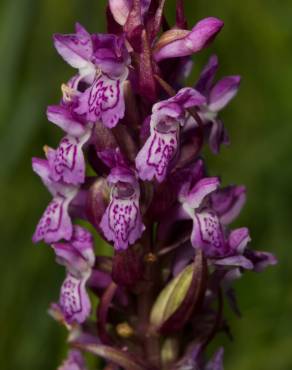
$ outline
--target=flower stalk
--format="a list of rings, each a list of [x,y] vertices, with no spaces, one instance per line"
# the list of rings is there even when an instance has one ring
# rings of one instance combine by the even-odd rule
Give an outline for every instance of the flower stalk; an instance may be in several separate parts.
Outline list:
[[[43,241],[50,245],[58,263],[65,267],[66,277],[61,286],[59,301],[51,305],[49,313],[68,330],[68,356],[59,370],[87,370],[84,353],[100,357],[106,362],[105,369],[148,370],[223,370],[223,349],[219,348],[209,360],[206,355],[209,344],[219,333],[229,334],[224,316],[224,305],[229,304],[236,314],[238,310],[232,283],[247,271],[259,271],[277,262],[273,254],[251,250],[249,230],[244,227],[233,229],[231,225],[238,216],[246,200],[245,186],[230,185],[222,188],[220,177],[209,175],[202,150],[207,145],[214,155],[218,155],[222,146],[229,144],[229,136],[219,113],[235,97],[240,85],[240,76],[228,76],[214,83],[219,64],[216,55],[212,55],[193,86],[185,87],[184,83],[192,68],[192,57],[213,42],[223,27],[222,20],[212,17],[201,20],[189,31],[182,0],[177,0],[175,25],[171,27],[165,17],[165,0],[109,0],[107,10],[108,34],[90,34],[81,24],[76,24],[75,32],[67,35],[57,34],[53,38],[56,51],[77,73],[61,87],[62,95],[59,104],[48,106],[47,119],[63,130],[64,136],[56,149],[45,145],[45,159],[33,158],[33,168],[51,194],[52,199],[40,220],[33,236],[33,242]],[[97,234],[105,241],[112,252],[110,257],[103,256],[96,241]],[[97,298],[97,307],[93,307],[93,297]]]

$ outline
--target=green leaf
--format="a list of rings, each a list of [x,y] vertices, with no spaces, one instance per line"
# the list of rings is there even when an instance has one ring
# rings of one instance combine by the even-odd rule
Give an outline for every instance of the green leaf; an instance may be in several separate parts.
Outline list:
[[[150,321],[153,326],[161,332],[169,332],[177,330],[183,326],[190,316],[205,290],[205,286],[207,270],[205,259],[202,252],[198,251],[194,262],[186,267],[179,275],[169,282],[167,286],[162,291],[154,303],[151,313]]]

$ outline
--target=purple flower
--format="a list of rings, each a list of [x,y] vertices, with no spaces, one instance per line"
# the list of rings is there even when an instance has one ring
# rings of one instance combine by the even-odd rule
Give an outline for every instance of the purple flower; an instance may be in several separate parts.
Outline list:
[[[70,350],[66,359],[58,369],[59,370],[86,370],[85,362],[83,356],[80,351],[76,350]]]
[[[72,136],[77,137],[82,136],[85,131],[85,124],[83,119],[72,110],[69,106],[59,105],[55,105],[53,106],[49,106],[47,110],[47,116],[49,121],[55,124],[61,128],[67,133]]]
[[[156,47],[154,56],[156,61],[160,61],[164,59],[178,57],[182,57],[191,55],[203,49],[213,40],[223,27],[224,23],[220,20],[216,18],[210,17],[211,18],[206,18],[200,21],[195,25],[191,31],[185,30],[171,30],[165,33],[163,37],[163,41]]]
[[[214,264],[218,266],[234,266],[249,270],[253,269],[253,263],[247,258],[244,255],[247,245],[251,239],[249,235],[249,232],[247,228],[240,228],[234,230],[230,232],[228,239],[224,241],[224,245],[221,246],[221,250],[225,254],[217,253],[215,252],[211,258]]]
[[[94,76],[95,72],[95,67],[91,60],[93,55],[93,41],[91,36],[80,24],[76,23],[75,29],[76,33],[67,35],[57,34],[54,35],[54,45],[58,52],[66,62],[74,68],[78,69],[81,76]]]
[[[125,109],[125,105],[123,95],[123,84],[128,75],[128,65],[130,61],[124,38],[113,35],[108,35],[98,34],[90,35],[84,28],[77,24],[76,27],[76,33],[71,35],[62,35],[58,34],[54,36],[54,40],[55,46],[60,55],[73,67],[79,69],[79,74],[89,86],[80,96],[78,105],[73,111],[80,115],[85,115],[88,121],[93,122],[100,120],[108,127],[114,127],[124,115]]]
[[[85,162],[82,149],[83,145],[87,142],[91,134],[91,130],[88,130],[83,136],[78,138],[77,137],[66,135],[61,141],[57,149],[55,150],[49,147],[46,147],[46,156],[50,165],[51,173],[50,175],[53,181],[58,182],[62,181],[62,182],[74,185],[82,184],[85,179]]]
[[[97,69],[106,74],[116,79],[120,78],[127,73],[127,68],[130,63],[130,58],[125,42],[125,36],[118,36],[111,34],[94,34],[92,37],[94,46],[94,50],[92,60]]]
[[[56,255],[58,263],[66,266],[67,276],[61,287],[60,297],[58,306],[66,323],[69,324],[76,322],[80,323],[84,322],[90,313],[91,305],[86,288],[86,283],[91,274],[91,270],[95,261],[95,257],[93,247],[93,239],[91,234],[85,229],[77,225],[73,229],[72,237],[70,241],[61,243],[56,243],[52,245]]]
[[[216,351],[212,358],[207,364],[205,368],[205,370],[224,370],[223,367],[223,362],[224,350],[225,349],[221,348]]]
[[[250,261],[242,255],[243,254],[247,244],[250,240],[248,229],[243,228],[232,231],[226,240],[226,232],[221,221],[220,216],[212,206],[212,197],[220,192],[218,189],[220,182],[218,178],[203,178],[196,182],[194,186],[190,186],[190,182],[181,187],[180,198],[183,208],[186,213],[193,221],[193,227],[191,237],[191,243],[194,248],[200,248],[204,250],[206,256],[216,265],[223,265],[240,266],[246,269],[251,269],[252,265]]]
[[[109,241],[113,241],[116,250],[122,250],[127,249],[128,245],[134,244],[141,236],[145,228],[142,222],[139,202],[140,196],[140,191],[139,184],[132,171],[124,168],[119,168],[117,167],[112,170],[108,178],[108,181],[111,187],[111,192],[110,201],[101,221],[100,226],[105,236]]]
[[[73,275],[69,272],[61,287],[59,302],[59,306],[64,316],[65,321],[69,324],[76,322],[83,323],[90,314],[91,306],[90,300],[88,294],[86,290],[86,283],[89,277],[90,273],[85,274],[81,277],[77,277]]]
[[[124,115],[125,111],[125,105],[123,91],[123,84],[128,75],[128,65],[130,61],[126,47],[124,38],[113,35],[93,35],[95,50],[92,59],[98,68],[93,83],[86,89],[84,93],[80,95],[78,106],[75,110],[76,113],[86,115],[88,121],[94,122],[101,121],[107,128],[113,128]]]
[[[205,139],[214,153],[218,153],[221,145],[229,142],[227,132],[218,114],[238,92],[240,76],[228,76],[214,83],[219,61],[216,56],[211,57],[194,88],[182,86],[192,67],[191,56],[206,47],[216,36],[223,26],[223,21],[212,17],[201,20],[189,32],[183,0],[176,1],[176,23],[174,27],[168,24],[164,11],[166,1],[136,0],[109,0],[106,15],[110,34],[90,34],[78,23],[73,34],[53,36],[58,54],[78,72],[62,88],[61,102],[47,108],[47,118],[66,133],[56,148],[45,146],[46,159],[33,158],[33,168],[53,196],[33,235],[33,242],[43,240],[51,245],[58,263],[65,267],[66,276],[61,286],[58,303],[51,304],[49,313],[69,330],[68,342],[71,346],[103,358],[106,364],[113,368],[165,368],[173,370],[223,370],[223,348],[219,349],[208,362],[206,355],[209,343],[218,332],[227,330],[223,309],[224,300],[228,300],[234,310],[238,312],[235,296],[230,283],[248,270],[257,272],[277,262],[273,254],[249,249],[251,237],[247,228],[230,229],[230,225],[238,216],[246,200],[246,187],[230,185],[220,190],[220,177],[210,177],[203,159]],[[82,226],[72,224],[77,218],[115,248],[111,256],[96,256],[93,235]],[[59,370],[85,370],[85,363],[80,350],[71,350]],[[153,355],[150,360],[141,356],[145,351],[145,339],[153,345]],[[91,296],[98,307],[91,316]],[[145,330],[145,320],[150,323],[151,330]]]
[[[218,178],[214,177],[215,178],[204,178],[198,181],[194,186],[188,189],[184,186],[179,197],[185,211],[193,221],[193,229],[191,237],[191,241],[194,248],[203,248],[206,253],[210,255],[217,250],[222,254],[221,248],[224,243],[222,226],[221,226],[220,221],[216,213],[209,207],[207,202],[204,202],[207,196],[219,188],[220,182]]]
[[[235,96],[239,88],[241,78],[238,76],[229,76],[225,77],[215,84],[213,82],[216,73],[218,69],[218,59],[214,54],[209,60],[202,72],[195,88],[206,97],[207,103],[200,107],[200,116],[207,127],[209,127],[209,144],[212,151],[216,154],[218,154],[221,144],[229,144],[229,139],[222,121],[218,118],[218,114]]]
[[[125,105],[123,95],[123,82],[126,80],[128,72],[126,70],[123,75],[116,79],[112,78],[108,75],[104,73],[100,73],[95,79],[93,83],[81,96],[79,100],[79,106],[75,110],[76,113],[81,114],[85,114],[88,120],[92,122],[101,121],[106,127],[111,128],[115,126],[121,118],[123,118],[125,111]]]
[[[51,177],[51,170],[48,161],[36,158],[33,158],[32,163],[33,169],[41,178],[44,184],[53,196],[53,200],[49,204],[37,226],[36,230],[33,236],[33,241],[36,242],[43,240],[47,243],[57,242],[61,239],[70,240],[73,230],[72,223],[68,211],[69,204],[77,194],[78,188],[62,183],[54,182]]]
[[[73,232],[71,240],[67,242],[55,243],[52,246],[56,254],[57,260],[60,264],[65,265],[68,271],[74,276],[79,277],[85,274],[86,276],[88,271],[90,271],[94,264],[95,258],[93,247],[93,239],[91,234],[85,229],[78,225],[74,225]]]
[[[246,201],[246,188],[243,186],[235,186],[231,185],[222,189],[220,189],[215,192],[211,194],[211,201],[212,207],[216,212],[220,218],[221,224],[227,225],[231,223],[236,219],[240,212]]]
[[[136,158],[136,166],[139,176],[143,180],[152,180],[155,176],[158,182],[162,182],[165,178],[172,163],[178,153],[179,147],[179,137],[180,127],[184,124],[186,117],[186,109],[198,105],[205,103],[204,97],[193,89],[189,88],[183,88],[175,96],[167,100],[158,103],[153,106],[150,124],[150,135],[142,148]]]
[[[277,264],[277,258],[271,253],[259,251],[255,251],[250,249],[246,249],[248,250],[245,250],[244,255],[246,258],[250,260],[253,265],[253,270],[256,272],[260,272],[262,271],[269,266],[272,266]]]
[[[79,84],[82,78],[81,76],[77,75],[69,80],[67,84],[62,84],[62,92],[63,96],[61,101],[59,105],[52,105],[47,108],[47,117],[49,121],[55,124],[65,131],[68,134],[75,137],[80,137],[84,135],[88,128],[91,128],[92,124],[88,122],[84,115],[79,115],[74,111],[78,106],[78,98],[82,93],[78,89]]]

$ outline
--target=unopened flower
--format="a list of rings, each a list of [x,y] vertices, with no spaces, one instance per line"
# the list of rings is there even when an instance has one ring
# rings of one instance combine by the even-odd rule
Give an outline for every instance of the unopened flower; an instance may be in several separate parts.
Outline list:
[[[160,39],[160,43],[156,47],[154,56],[157,61],[160,61],[164,59],[178,57],[183,57],[191,55],[201,50],[209,44],[216,36],[220,31],[224,24],[222,21],[216,18],[210,17],[211,18],[206,18],[200,21],[195,25],[191,31],[185,30],[171,30],[167,33],[163,35],[163,39]]]

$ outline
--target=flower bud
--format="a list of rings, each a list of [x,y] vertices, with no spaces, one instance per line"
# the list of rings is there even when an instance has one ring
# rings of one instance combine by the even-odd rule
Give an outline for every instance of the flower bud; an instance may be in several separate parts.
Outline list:
[[[171,333],[181,329],[189,319],[195,308],[200,302],[205,289],[206,277],[207,271],[205,258],[202,253],[198,251],[194,263],[190,264],[163,289],[153,306],[151,313],[150,320],[151,323],[160,333],[165,334]]]
[[[220,31],[224,24],[221,20],[211,17],[204,19],[197,23],[191,31],[174,29],[168,31],[161,36],[156,45],[154,51],[154,57],[156,61],[160,61],[164,59],[191,55],[205,48],[216,36]]]

